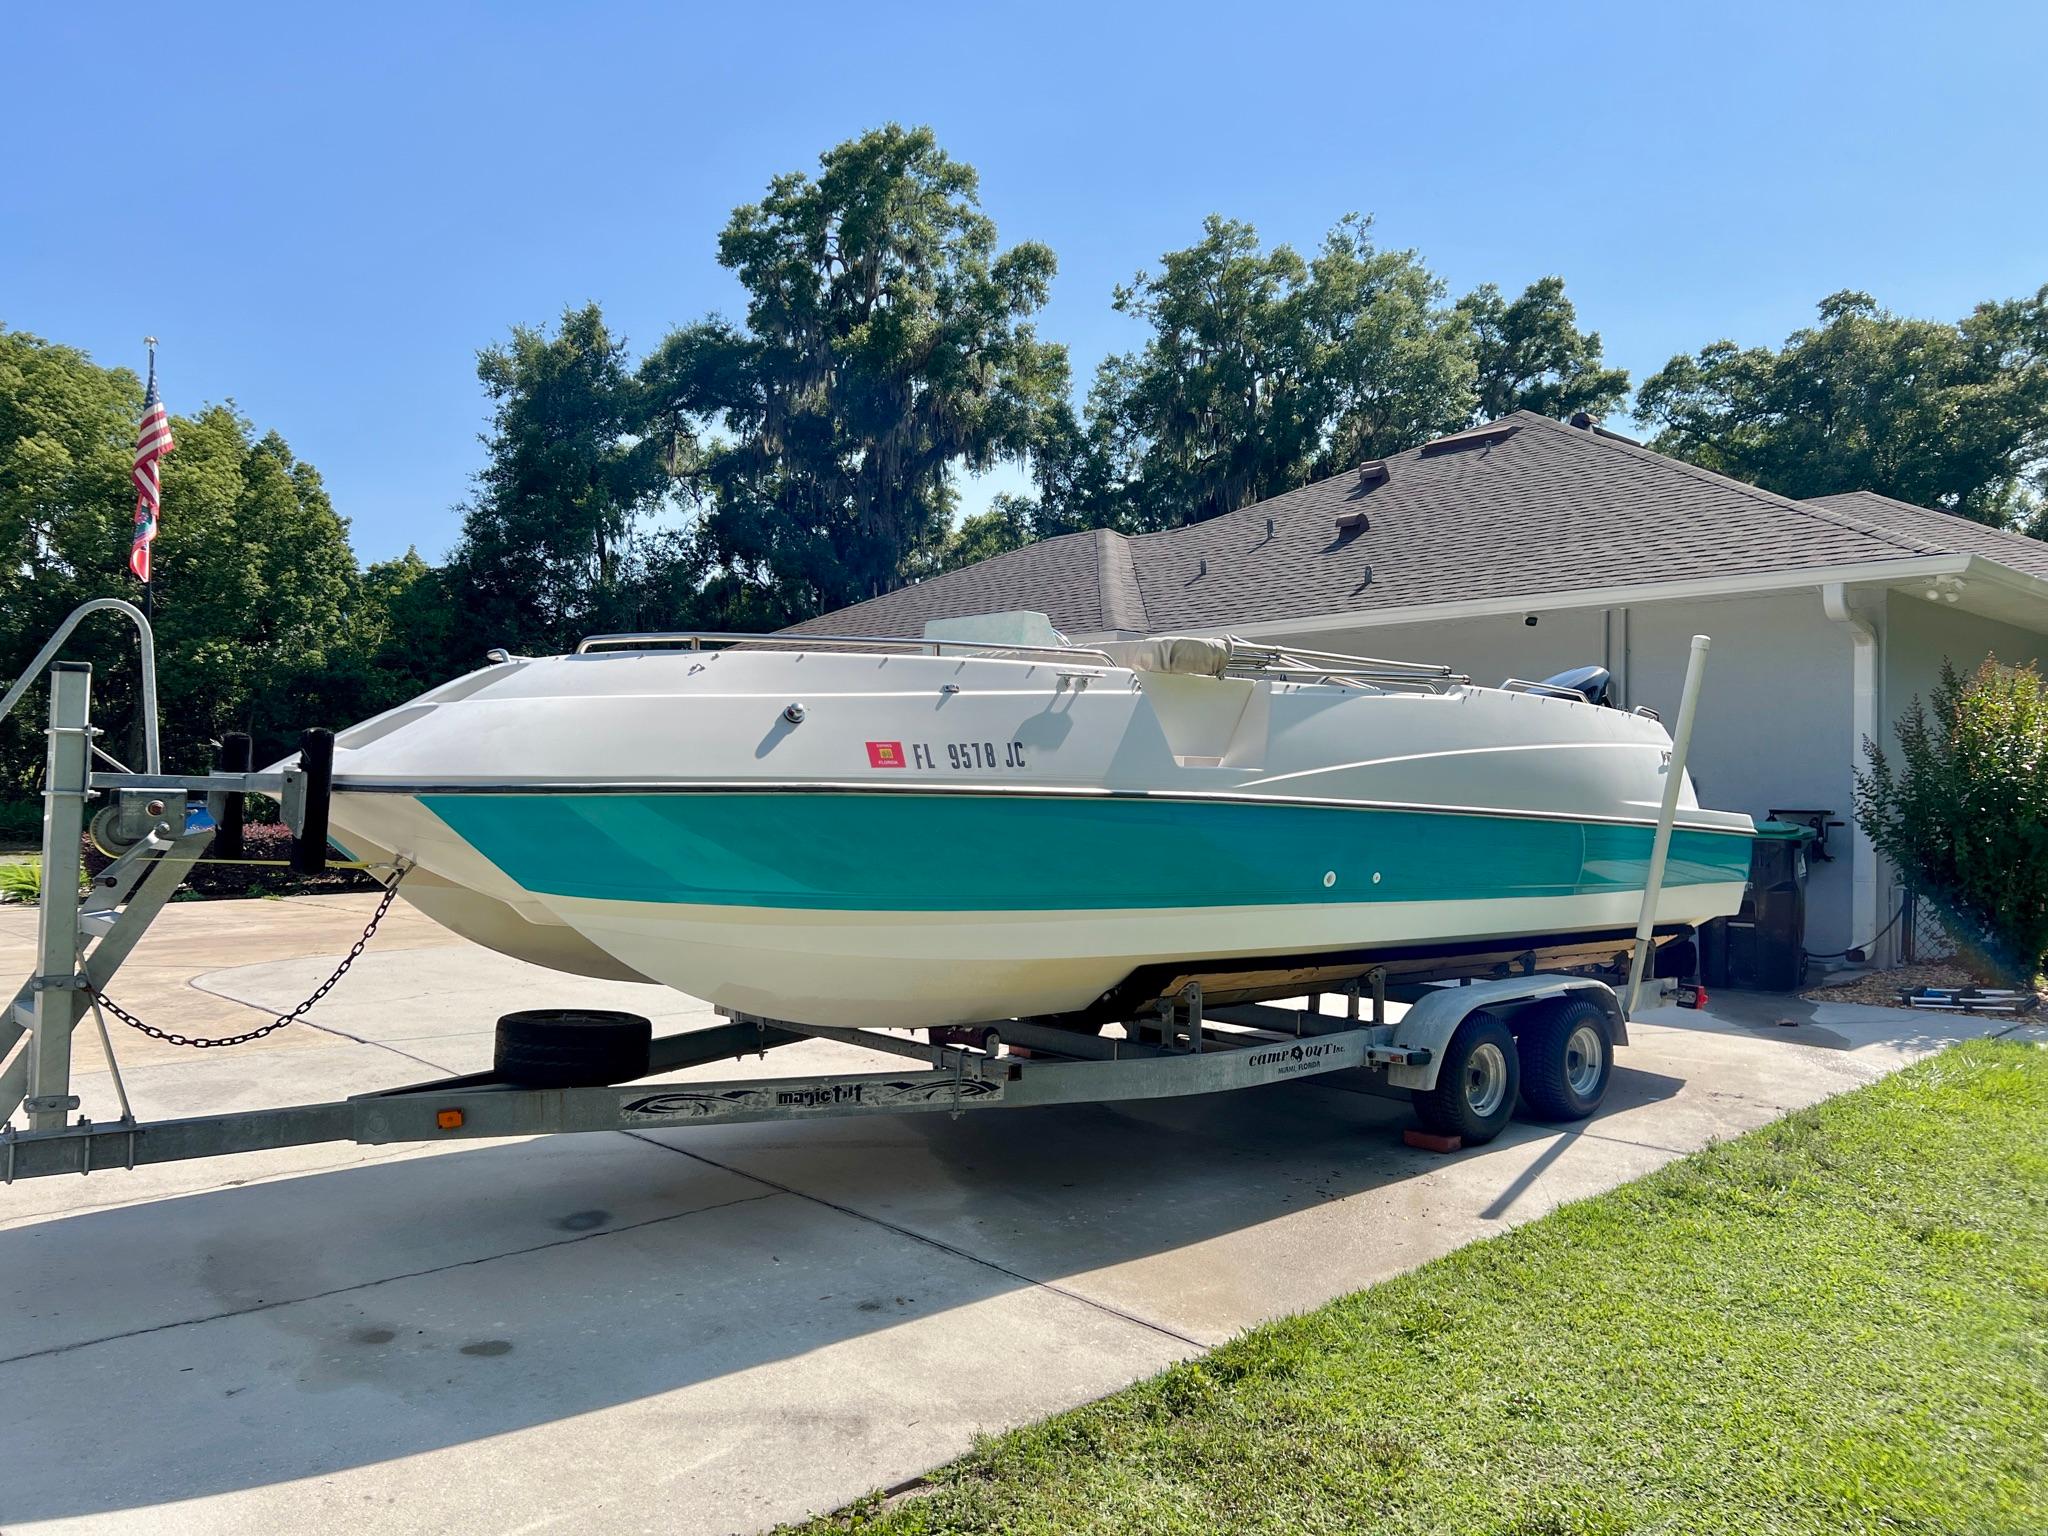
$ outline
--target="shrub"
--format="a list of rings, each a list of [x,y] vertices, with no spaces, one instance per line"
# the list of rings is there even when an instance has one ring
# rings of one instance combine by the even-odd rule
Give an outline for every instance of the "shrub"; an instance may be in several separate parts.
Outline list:
[[[25,846],[38,844],[40,840],[43,808],[39,800],[0,800],[0,846],[19,844]]]
[[[31,904],[39,901],[42,889],[42,861],[39,857],[0,862],[0,902],[16,902]],[[81,870],[80,886],[82,892],[86,887],[90,876]]]
[[[1874,743],[1865,742],[1870,771],[1856,775],[1856,816],[1875,843],[1920,893],[1934,899],[1956,938],[2020,984],[2032,983],[2048,950],[2048,683],[2033,666],[2003,667],[1992,656],[1966,681],[1946,661],[1929,709],[1916,697],[1897,723],[1898,769]]]

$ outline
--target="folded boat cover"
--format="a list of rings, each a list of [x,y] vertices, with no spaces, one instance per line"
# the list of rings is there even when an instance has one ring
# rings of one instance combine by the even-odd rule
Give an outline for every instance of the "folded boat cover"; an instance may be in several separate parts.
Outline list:
[[[1225,675],[1231,652],[1227,641],[1203,637],[1166,635],[1137,640],[1099,642],[1091,647],[1105,653],[1114,664],[1139,671],[1218,677]]]

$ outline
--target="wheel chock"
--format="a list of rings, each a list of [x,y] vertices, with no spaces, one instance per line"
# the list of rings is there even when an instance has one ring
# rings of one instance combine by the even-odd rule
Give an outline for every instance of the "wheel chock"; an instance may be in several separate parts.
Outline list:
[[[1462,1149],[1463,1142],[1461,1137],[1453,1135],[1439,1135],[1414,1126],[1404,1130],[1403,1139],[1407,1146],[1437,1153],[1452,1153]]]

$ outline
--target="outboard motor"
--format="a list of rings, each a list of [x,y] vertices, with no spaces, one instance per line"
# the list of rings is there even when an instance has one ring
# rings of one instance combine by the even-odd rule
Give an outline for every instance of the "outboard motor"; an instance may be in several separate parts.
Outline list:
[[[1589,665],[1568,670],[1543,680],[1544,687],[1578,691],[1592,704],[1604,707],[1617,707],[1613,697],[1613,680],[1609,669],[1596,665]]]

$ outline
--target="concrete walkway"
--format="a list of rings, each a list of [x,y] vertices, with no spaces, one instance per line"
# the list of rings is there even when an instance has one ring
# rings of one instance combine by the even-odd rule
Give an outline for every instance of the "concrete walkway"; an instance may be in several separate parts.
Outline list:
[[[1405,1108],[1317,1083],[1160,1104],[601,1134],[423,1149],[326,1146],[21,1184],[0,1191],[0,1530],[133,1532],[748,1531],[906,1480],[967,1448],[972,1438],[1102,1394],[1269,1317],[1318,1304],[1886,1072],[1998,1021],[1725,995],[1710,1016],[1656,1010],[1635,1028],[1601,1117],[1565,1131],[1518,1125],[1492,1147],[1442,1158],[1402,1147]],[[401,905],[362,962],[306,1023],[234,1052],[176,1051],[123,1030],[115,1045],[144,1118],[318,1100],[488,1065],[492,1020],[511,1008],[592,1002],[651,1014],[661,1030],[711,1020],[708,1008],[672,992],[558,977],[457,942]],[[326,897],[171,907],[114,989],[142,1016],[193,1033],[231,1033],[303,998],[355,936],[372,902]],[[881,1057],[809,1042],[767,1056],[761,1073],[873,1070]],[[0,908],[0,973],[28,973],[34,913]],[[87,1071],[81,1090],[94,1118],[116,1114],[105,1071]],[[83,1065],[100,1064],[90,1030],[79,1037]]]

